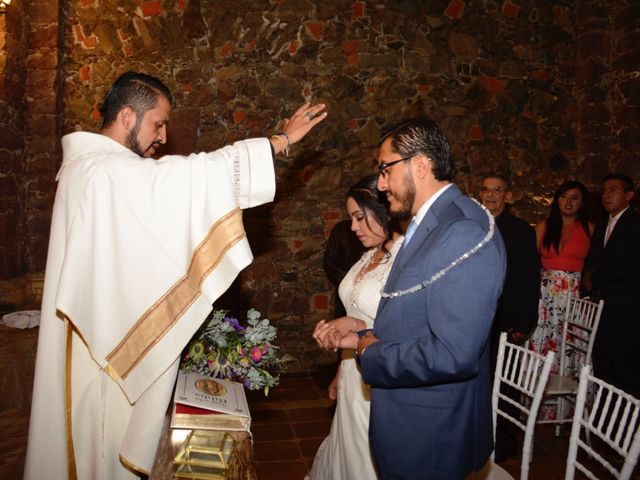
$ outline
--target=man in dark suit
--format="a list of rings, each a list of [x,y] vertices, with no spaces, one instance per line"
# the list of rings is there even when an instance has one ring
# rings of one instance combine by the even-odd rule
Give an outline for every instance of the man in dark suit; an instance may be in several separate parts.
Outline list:
[[[527,222],[511,214],[507,204],[511,197],[510,185],[506,177],[499,174],[492,174],[484,178],[480,192],[481,202],[492,214],[499,229],[505,246],[507,258],[507,267],[504,285],[495,316],[491,336],[491,372],[495,370],[500,333],[507,332],[509,341],[520,345],[531,334],[537,323],[540,292],[540,259],[536,245],[535,231]],[[499,463],[517,454],[518,450],[517,437],[518,427],[498,416],[495,443],[495,462]],[[512,416],[518,417],[518,409],[503,401],[500,408],[510,412]],[[507,386],[503,392],[515,400],[519,392]]]
[[[390,272],[377,313],[374,331],[361,332],[357,350],[364,382],[372,386],[370,429],[371,447],[381,479],[462,479],[485,464],[493,448],[491,404],[491,378],[489,360],[489,334],[503,283],[506,264],[504,246],[490,214],[466,196],[453,183],[455,167],[447,140],[442,131],[432,122],[412,118],[398,125],[383,136],[378,157],[380,172],[378,188],[387,193],[392,214],[402,220],[412,218],[402,247]]]
[[[639,398],[640,393],[640,347],[638,341],[640,334],[640,303],[637,298],[640,293],[640,216],[637,211],[631,204],[634,194],[633,182],[628,176],[620,174],[609,174],[603,181],[602,204],[609,215],[597,224],[584,265],[582,280],[583,291],[595,299],[604,299],[604,306],[595,340],[593,355],[594,374],[603,380],[614,385]]]

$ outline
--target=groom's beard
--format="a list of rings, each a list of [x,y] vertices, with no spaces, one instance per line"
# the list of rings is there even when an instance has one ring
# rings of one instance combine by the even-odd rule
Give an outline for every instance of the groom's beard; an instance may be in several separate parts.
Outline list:
[[[405,191],[399,192],[394,192],[393,195],[400,203],[400,208],[397,210],[390,209],[390,215],[402,221],[409,220],[412,216],[412,209],[415,202],[416,192],[416,186],[411,172],[407,170],[404,177],[403,187]]]

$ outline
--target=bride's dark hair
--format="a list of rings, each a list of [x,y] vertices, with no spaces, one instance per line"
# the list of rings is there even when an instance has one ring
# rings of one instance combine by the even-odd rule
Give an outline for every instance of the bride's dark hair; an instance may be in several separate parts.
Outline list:
[[[352,198],[363,212],[365,222],[370,229],[369,214],[373,215],[375,221],[381,225],[386,236],[385,241],[382,246],[383,251],[388,252],[385,245],[392,237],[394,232],[402,233],[399,222],[390,216],[389,211],[389,203],[384,193],[378,190],[377,185],[378,175],[371,175],[361,179],[347,191],[346,198]]]

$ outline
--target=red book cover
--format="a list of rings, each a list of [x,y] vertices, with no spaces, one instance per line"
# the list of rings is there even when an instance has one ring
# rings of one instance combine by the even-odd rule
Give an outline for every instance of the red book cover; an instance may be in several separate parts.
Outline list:
[[[175,403],[175,412],[178,414],[201,415],[214,414],[221,414],[222,412],[215,411],[207,409],[195,407],[179,403]]]

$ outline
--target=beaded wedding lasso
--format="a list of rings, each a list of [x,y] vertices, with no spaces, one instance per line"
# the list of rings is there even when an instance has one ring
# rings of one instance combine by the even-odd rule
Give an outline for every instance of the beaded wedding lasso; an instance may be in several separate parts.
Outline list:
[[[445,276],[446,273],[452,268],[473,255],[489,242],[494,235],[495,225],[495,220],[492,214],[481,204],[474,199],[471,199],[475,202],[485,211],[489,219],[489,231],[479,243],[456,259],[446,267],[435,273],[431,278],[405,290],[400,290],[388,293],[381,290],[381,298],[393,298],[402,296],[413,293],[425,288]]]

